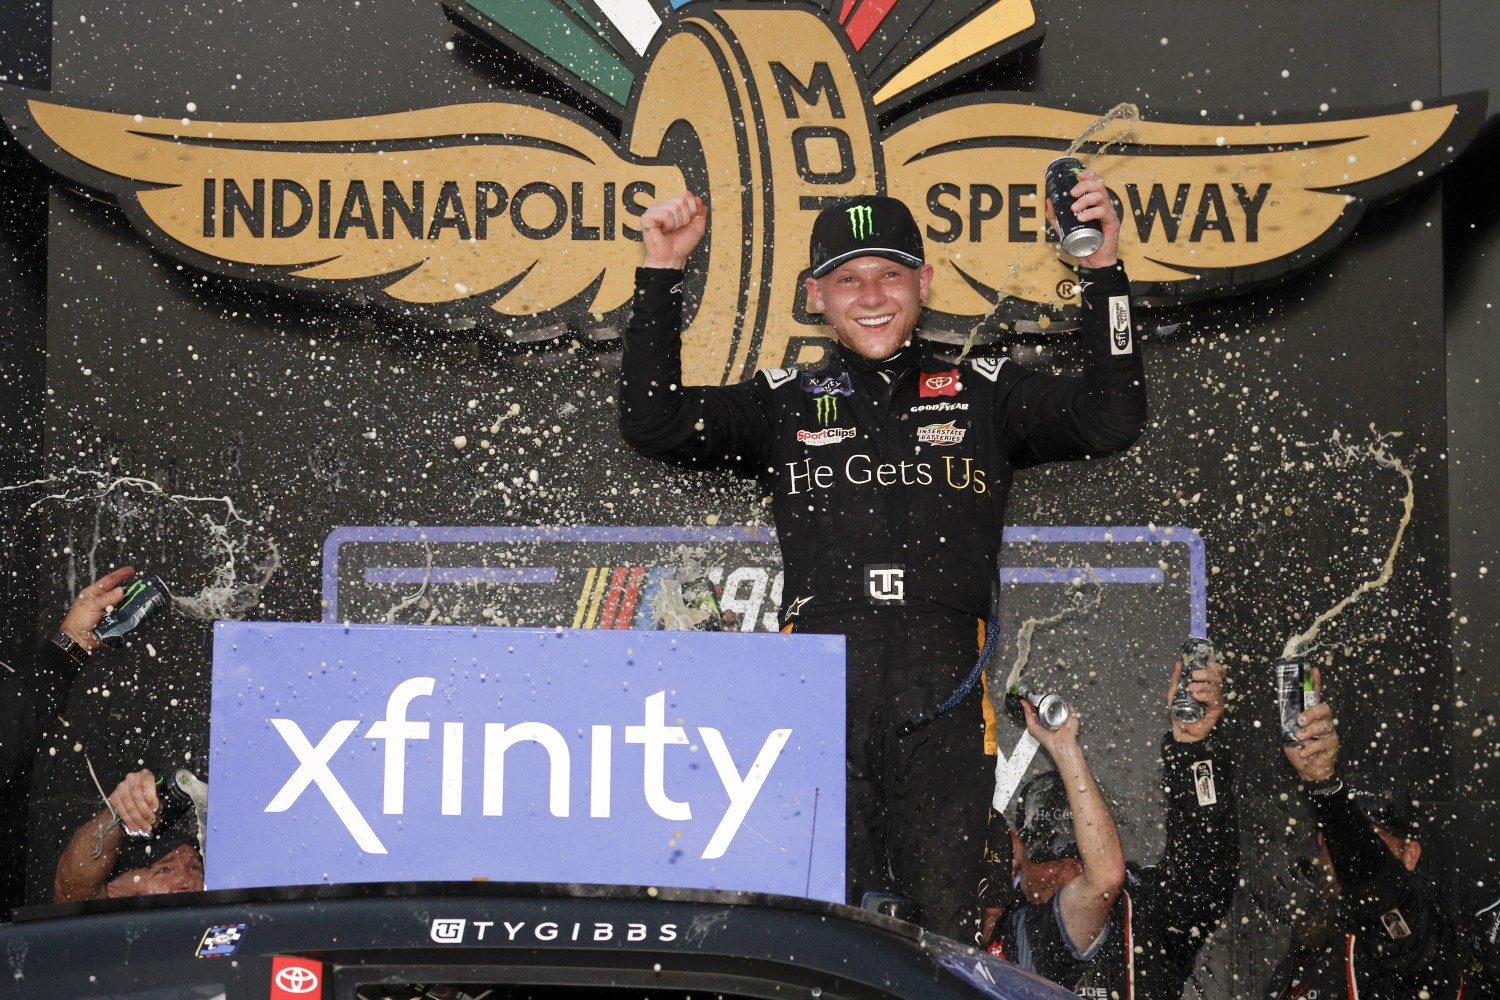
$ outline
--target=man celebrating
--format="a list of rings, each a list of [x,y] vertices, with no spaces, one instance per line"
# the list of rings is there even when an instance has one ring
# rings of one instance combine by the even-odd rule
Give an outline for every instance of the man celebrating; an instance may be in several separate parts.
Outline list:
[[[1044,730],[1028,710],[1028,728],[1059,768],[1036,775],[1018,793],[1016,829],[1006,836],[999,818],[987,857],[986,927],[989,949],[1084,996],[1168,1000],[1180,998],[1201,946],[1227,911],[1236,884],[1239,849],[1232,755],[1212,734],[1226,707],[1221,663],[1193,669],[1188,691],[1206,708],[1203,718],[1190,724],[1174,718],[1161,744],[1162,780],[1167,799],[1165,852],[1157,865],[1124,863],[1115,824],[1084,763],[1074,718],[1057,731]],[[1168,689],[1168,704],[1183,665],[1179,662]],[[1014,870],[1016,894],[1007,894]]]
[[[92,634],[108,608],[122,601],[126,583],[134,574],[134,567],[123,566],[98,579],[78,593],[59,626],[59,631],[41,644],[28,669],[0,669],[0,920],[6,919],[11,908],[22,904],[27,852],[26,823],[32,766],[45,732],[57,732],[58,719],[70,689],[93,650],[100,646]]]
[[[847,884],[851,903],[867,892],[893,891],[921,902],[926,925],[958,937],[971,932],[990,784],[982,748],[982,709],[976,659],[996,568],[1008,488],[1014,470],[1045,462],[1109,454],[1131,445],[1145,423],[1144,375],[1132,334],[1125,274],[1117,259],[1119,220],[1098,177],[1086,171],[1071,193],[1078,218],[1099,222],[1105,242],[1082,263],[1084,372],[1080,378],[1039,374],[1003,359],[970,359],[959,366],[940,360],[914,334],[933,281],[919,228],[904,203],[882,196],[861,196],[823,209],[813,225],[806,290],[810,307],[824,315],[838,342],[816,370],[766,369],[748,382],[720,388],[681,385],[682,269],[707,228],[708,207],[690,191],[656,204],[641,217],[645,257],[625,338],[620,423],[623,436],[642,454],[699,467],[725,468],[759,480],[772,497],[784,568],[782,622],[797,631],[845,635],[847,642]]]
[[[106,801],[104,809],[77,829],[60,855],[55,872],[53,902],[70,902],[91,899],[199,891],[204,890],[204,868],[197,842],[198,822],[192,811],[180,817],[162,817],[164,804],[157,792],[159,783],[152,771],[143,769],[125,775]],[[154,835],[145,845],[126,843],[125,834]]]
[[[1338,772],[1339,740],[1331,706],[1323,701],[1300,714],[1294,735],[1299,745],[1285,747],[1285,753],[1314,809],[1318,825],[1318,843],[1329,890],[1335,895],[1336,935],[1298,944],[1276,970],[1265,995],[1272,1000],[1294,1000],[1306,997],[1356,996],[1367,1000],[1456,1000],[1464,995],[1459,933],[1436,885],[1417,871],[1422,852],[1407,802],[1348,788]],[[1314,684],[1321,701],[1321,675],[1314,669]]]

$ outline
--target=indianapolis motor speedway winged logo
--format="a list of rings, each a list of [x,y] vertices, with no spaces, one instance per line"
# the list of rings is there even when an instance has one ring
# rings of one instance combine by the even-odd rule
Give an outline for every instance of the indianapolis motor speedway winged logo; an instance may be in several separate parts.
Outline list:
[[[1047,238],[1040,189],[1044,168],[1097,118],[982,92],[923,105],[928,90],[1042,36],[1034,0],[942,3],[631,0],[450,0],[449,16],[533,62],[624,123],[619,135],[562,103],[514,91],[501,100],[333,120],[236,122],[151,118],[81,100],[11,87],[0,89],[0,114],[21,144],[58,173],[117,202],[140,232],[162,251],[204,270],[311,292],[371,296],[439,322],[496,326],[521,339],[538,329],[587,331],[622,326],[642,252],[636,221],[652,202],[690,185],[710,201],[710,235],[690,266],[691,320],[683,336],[686,382],[735,382],[758,367],[797,366],[821,354],[827,334],[800,298],[811,221],[821,206],[858,193],[888,192],[913,206],[936,269],[928,325],[965,331],[1006,303],[1054,316],[1077,304],[1071,269]],[[1348,233],[1368,202],[1391,197],[1451,162],[1484,122],[1483,94],[1301,121],[1231,125],[1140,121],[1117,143],[1078,150],[1106,178],[1124,219],[1121,244],[1138,297],[1175,302],[1267,286],[1327,253]],[[882,129],[878,115],[914,109]]]

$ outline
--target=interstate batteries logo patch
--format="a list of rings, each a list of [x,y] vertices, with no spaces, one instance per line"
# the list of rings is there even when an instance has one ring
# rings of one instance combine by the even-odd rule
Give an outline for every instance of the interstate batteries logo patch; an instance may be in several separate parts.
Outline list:
[[[946,423],[926,425],[918,429],[917,436],[918,443],[941,446],[948,445],[956,445],[962,442],[966,434],[967,428],[956,428],[954,420]]]
[[[0,115],[20,145],[62,175],[117,202],[145,240],[194,268],[300,291],[379,302],[445,329],[484,325],[518,340],[605,335],[624,324],[641,250],[638,219],[651,203],[691,185],[710,202],[711,231],[688,274],[689,300],[698,302],[682,337],[685,383],[735,383],[757,368],[803,366],[824,356],[828,332],[799,300],[812,219],[829,202],[858,194],[889,193],[912,207],[936,273],[928,305],[933,328],[966,329],[1004,303],[1028,309],[1077,309],[1076,275],[1046,234],[1041,186],[1046,165],[1097,119],[1096,115],[1014,102],[999,94],[973,93],[923,108],[925,93],[1040,38],[1044,28],[1032,0],[908,4],[864,2],[646,4],[548,0],[448,0],[449,15],[529,68],[539,68],[623,122],[618,134],[565,103],[514,90],[491,102],[391,110],[371,117],[236,121],[155,117],[101,99],[0,87]],[[1394,108],[1258,123],[1247,113],[1220,124],[1185,111],[1180,121],[1142,121],[1107,149],[1086,142],[1077,153],[1105,177],[1122,211],[1121,249],[1137,295],[1168,303],[1267,286],[1330,252],[1372,200],[1387,198],[1447,165],[1484,122],[1482,95],[1423,104],[1408,97]]]

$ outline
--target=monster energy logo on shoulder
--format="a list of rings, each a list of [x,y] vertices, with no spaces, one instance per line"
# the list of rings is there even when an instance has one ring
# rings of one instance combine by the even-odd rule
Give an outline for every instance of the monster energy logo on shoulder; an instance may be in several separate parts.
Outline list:
[[[854,390],[851,377],[848,372],[842,372],[835,375],[821,375],[804,371],[801,377],[801,387],[803,391],[814,398],[816,417],[821,426],[828,426],[838,419],[838,396],[851,396]]]
[[[873,207],[869,205],[857,205],[846,209],[850,219],[852,234],[855,239],[867,239],[873,234]]]

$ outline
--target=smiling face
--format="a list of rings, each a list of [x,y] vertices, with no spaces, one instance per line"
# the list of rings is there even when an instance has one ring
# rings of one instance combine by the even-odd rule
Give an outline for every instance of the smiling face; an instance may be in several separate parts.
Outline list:
[[[806,285],[809,301],[814,310],[822,313],[843,345],[869,360],[885,360],[909,344],[931,284],[933,269],[931,265],[912,268],[881,257],[865,256],[849,260],[820,278],[807,278]]]

